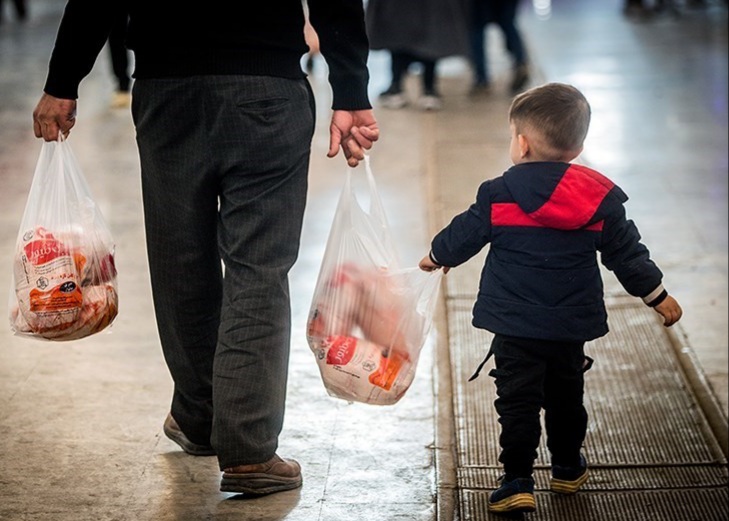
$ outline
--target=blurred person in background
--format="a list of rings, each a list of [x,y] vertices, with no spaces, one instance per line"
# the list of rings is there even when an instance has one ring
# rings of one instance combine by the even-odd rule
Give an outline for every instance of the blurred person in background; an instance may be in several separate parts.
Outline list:
[[[525,46],[516,22],[519,0],[472,0],[471,9],[471,23],[470,32],[471,58],[474,74],[473,94],[485,93],[490,91],[491,79],[488,68],[486,32],[489,24],[496,24],[502,32],[506,49],[512,59],[512,76],[510,84],[511,93],[517,93],[524,88],[529,79],[529,70]]]
[[[26,2],[25,0],[13,0],[13,4],[15,9],[15,14],[18,21],[24,21],[27,19],[28,13]],[[0,23],[4,22],[3,21],[4,15],[4,0],[0,0]]]
[[[308,73],[312,73],[314,66],[314,58],[320,54],[319,38],[309,20],[308,7],[304,1],[305,17],[305,24],[304,31],[305,41],[309,49],[305,59],[305,67]]]
[[[125,108],[131,106],[131,95],[130,91],[131,83],[131,79],[129,69],[129,54],[126,44],[126,40],[128,20],[128,14],[125,8],[120,7],[114,17],[108,39],[109,52],[112,66],[112,70],[116,83],[116,89],[111,102],[111,108]]]
[[[366,12],[367,27],[371,49],[389,51],[391,58],[391,84],[379,97],[380,104],[387,108],[398,109],[407,105],[409,101],[404,91],[403,82],[412,64],[419,63],[423,67],[421,91],[416,103],[422,110],[439,110],[443,105],[436,83],[436,70],[438,61],[442,58],[459,55],[468,56],[468,37],[467,8],[464,0],[369,0]]]

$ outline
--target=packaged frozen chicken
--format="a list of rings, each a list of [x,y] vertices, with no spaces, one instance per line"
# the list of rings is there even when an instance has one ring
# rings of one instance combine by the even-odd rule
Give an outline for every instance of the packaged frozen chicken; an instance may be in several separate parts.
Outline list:
[[[315,354],[325,387],[331,395],[353,401],[383,405],[392,405],[400,399],[411,385],[415,375],[415,364],[406,353],[391,350],[364,339],[349,336],[333,335],[322,339],[316,349]]]
[[[14,272],[16,304],[11,307],[11,323],[17,333],[37,335],[47,339],[66,340],[81,338],[102,330],[115,319],[118,309],[118,298],[116,288],[116,271],[113,254],[101,245],[88,244],[78,232],[53,234],[40,226],[23,234],[15,257]]]
[[[114,258],[114,244],[108,227],[92,196],[85,179],[67,141],[59,134],[58,142],[43,142],[17,238],[9,303],[9,319],[11,327],[17,334],[52,340],[73,340],[99,332],[112,323],[118,311],[117,274]]]
[[[429,332],[440,282],[441,273],[425,273],[416,268],[400,269],[381,201],[366,156],[365,167],[369,189],[370,210],[366,211],[359,205],[352,186],[353,169],[349,169],[335,214],[313,296],[306,330],[309,346],[315,355],[325,389],[332,397],[375,405],[392,405],[402,398],[413,381],[420,353]]]

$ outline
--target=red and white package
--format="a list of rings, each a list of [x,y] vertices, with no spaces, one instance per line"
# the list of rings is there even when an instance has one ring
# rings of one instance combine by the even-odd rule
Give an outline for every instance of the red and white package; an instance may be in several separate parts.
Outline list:
[[[439,272],[426,274],[417,268],[400,269],[382,205],[369,164],[369,157],[365,156],[366,181],[369,187],[370,211],[364,211],[353,191],[353,170],[349,168],[335,214],[313,296],[306,330],[308,343],[317,360],[324,385],[330,395],[343,399],[377,405],[392,405],[403,396],[413,380],[418,359],[431,325],[441,276]]]
[[[54,340],[71,340],[85,337],[105,329],[116,317],[118,310],[117,275],[114,259],[114,244],[109,229],[91,195],[90,189],[67,142],[60,133],[58,142],[43,142],[17,239],[9,301],[9,319],[11,327],[17,334]]]
[[[77,265],[70,247],[43,228],[27,231],[23,236],[23,241],[15,258],[14,271],[18,308],[30,331],[61,330],[71,326],[79,317],[83,304],[83,298]]]
[[[392,405],[400,399],[411,385],[415,375],[415,364],[407,354],[395,352],[369,341],[354,337],[336,335],[323,338],[314,352],[325,387],[331,395],[351,401],[381,405]]]
[[[15,290],[17,305],[11,307],[11,323],[16,332],[37,335],[47,339],[68,340],[82,338],[102,330],[114,320],[118,311],[118,298],[116,290],[116,273],[113,254],[108,251],[100,251],[97,245],[84,245],[81,236],[75,233],[61,233],[57,236],[44,228],[38,227],[23,234],[14,265]]]

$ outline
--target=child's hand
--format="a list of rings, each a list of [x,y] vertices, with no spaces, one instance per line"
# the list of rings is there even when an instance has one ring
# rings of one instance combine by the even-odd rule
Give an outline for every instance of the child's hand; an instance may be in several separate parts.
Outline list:
[[[451,269],[448,267],[443,267],[439,265],[434,263],[430,258],[430,256],[425,256],[419,263],[419,268],[424,271],[429,272],[435,271],[438,269],[443,268],[443,273],[446,274]]]
[[[682,309],[676,300],[672,296],[668,295],[660,304],[656,305],[654,309],[664,318],[664,326],[669,327],[676,323],[682,317]]]

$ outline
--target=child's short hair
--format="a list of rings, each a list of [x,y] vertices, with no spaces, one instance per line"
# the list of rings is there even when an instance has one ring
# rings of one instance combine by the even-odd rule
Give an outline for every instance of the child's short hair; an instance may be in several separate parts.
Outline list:
[[[560,153],[577,151],[581,149],[589,127],[591,112],[590,105],[582,93],[573,86],[560,83],[549,83],[528,90],[516,96],[511,105],[509,112],[509,119],[515,126],[518,134],[530,131],[538,133],[553,153]]]

